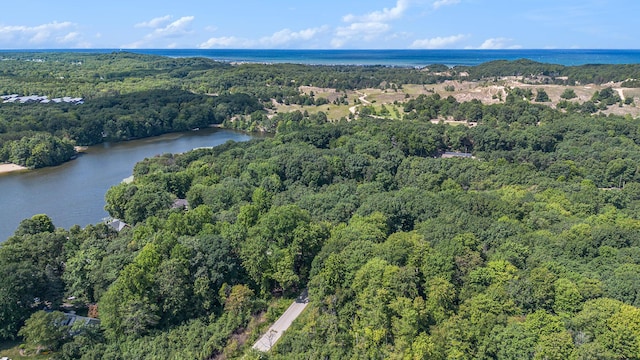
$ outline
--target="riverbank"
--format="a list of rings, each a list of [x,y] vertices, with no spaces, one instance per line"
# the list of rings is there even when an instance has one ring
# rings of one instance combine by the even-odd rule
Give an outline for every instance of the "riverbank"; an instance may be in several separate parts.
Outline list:
[[[10,163],[6,163],[8,164],[0,164],[0,175],[7,173],[18,171],[28,170],[28,168],[26,167]]]
[[[99,222],[109,214],[104,210],[105,194],[109,188],[120,183],[124,179],[132,175],[135,164],[140,161],[167,153],[182,153],[198,147],[210,147],[224,144],[229,141],[248,141],[255,136],[230,130],[205,128],[198,131],[190,131],[116,143],[104,143],[89,147],[84,155],[75,160],[56,166],[8,173],[0,175],[0,205],[0,218],[2,222],[0,229],[0,244],[11,236],[22,220],[29,218],[36,214],[46,214],[52,219],[55,226],[67,229],[77,224],[82,227]]]

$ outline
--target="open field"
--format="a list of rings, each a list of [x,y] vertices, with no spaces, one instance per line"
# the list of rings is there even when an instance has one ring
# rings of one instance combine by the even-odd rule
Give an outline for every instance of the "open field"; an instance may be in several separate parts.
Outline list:
[[[574,86],[523,83],[514,78],[504,78],[499,80],[490,82],[458,81],[446,81],[439,84],[415,85],[405,85],[398,89],[391,89],[369,88],[352,91],[339,92],[334,89],[305,86],[300,86],[300,91],[307,95],[313,94],[316,98],[323,97],[327,99],[332,103],[319,106],[290,105],[278,104],[274,102],[275,108],[274,112],[306,111],[312,114],[321,111],[325,112],[330,119],[339,119],[343,117],[347,117],[352,113],[357,115],[362,106],[372,106],[380,117],[395,119],[401,119],[403,111],[403,103],[408,100],[423,95],[439,94],[443,97],[452,96],[459,102],[464,102],[476,99],[485,104],[495,104],[504,101],[510,88],[530,89],[535,95],[538,89],[544,89],[551,101],[543,103],[555,108],[559,102],[563,100],[560,96],[567,89],[573,89],[577,97],[568,101],[580,103],[590,100],[594,93],[608,87],[614,89],[623,99],[630,97],[634,99],[634,104],[621,106],[615,105],[611,106],[602,113],[607,114],[640,116],[640,89],[634,88],[621,88],[620,83],[609,83],[601,85],[590,84]],[[349,105],[334,105],[333,101],[346,95]]]
[[[349,116],[349,107],[344,105],[327,104],[319,106],[311,105],[313,106],[295,105],[291,105],[277,104],[275,109],[271,114],[279,113],[283,113],[292,112],[297,110],[302,112],[306,111],[310,114],[314,114],[321,111],[325,113],[329,119],[333,119],[337,120],[343,117]]]
[[[13,360],[25,359],[36,360],[43,360],[50,359],[54,358],[52,354],[47,352],[37,355],[26,355],[24,356],[20,354],[20,342],[16,341],[8,341],[4,342],[0,342],[0,358],[5,356]]]

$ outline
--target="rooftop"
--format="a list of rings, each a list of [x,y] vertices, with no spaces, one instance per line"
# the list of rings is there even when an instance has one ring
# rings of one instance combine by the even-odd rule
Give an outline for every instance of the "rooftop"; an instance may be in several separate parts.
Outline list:
[[[443,158],[452,158],[456,157],[461,158],[473,158],[473,156],[471,153],[457,152],[445,152],[440,156]]]
[[[85,99],[78,97],[68,97],[56,98],[50,99],[46,96],[37,95],[21,96],[17,94],[11,94],[9,95],[4,95],[0,96],[0,99],[2,99],[2,103],[52,103],[60,103],[83,104]]]

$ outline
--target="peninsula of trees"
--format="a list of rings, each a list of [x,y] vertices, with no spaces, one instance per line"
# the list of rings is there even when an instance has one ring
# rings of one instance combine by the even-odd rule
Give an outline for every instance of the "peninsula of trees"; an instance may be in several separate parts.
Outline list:
[[[118,232],[103,224],[57,229],[45,214],[24,220],[13,236],[0,245],[0,339],[24,341],[27,350],[50,348],[61,359],[229,358],[264,359],[334,358],[475,359],[639,359],[640,347],[640,125],[636,104],[640,97],[633,85],[637,66],[567,67],[523,61],[491,63],[472,68],[313,67],[298,65],[228,65],[201,59],[172,59],[120,53],[107,55],[47,54],[51,69],[39,73],[18,62],[0,77],[3,92],[85,97],[84,105],[0,104],[3,147],[38,135],[84,144],[154,135],[158,133],[214,123],[233,128],[274,133],[272,137],[147,159],[135,165],[133,182],[115,186],[105,194],[107,212],[131,225]],[[268,354],[255,352],[250,346],[290,300],[307,287],[311,304]],[[61,329],[59,312],[70,306],[81,313],[95,308],[100,324]],[[43,82],[10,82],[9,77],[41,76]],[[188,208],[171,207],[176,199],[188,199]]]

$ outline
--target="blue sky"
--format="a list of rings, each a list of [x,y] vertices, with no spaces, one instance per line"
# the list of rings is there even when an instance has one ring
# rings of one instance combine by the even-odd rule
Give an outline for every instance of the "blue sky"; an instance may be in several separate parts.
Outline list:
[[[49,1],[32,0],[27,2],[5,1],[0,7],[0,49],[113,48],[200,48],[333,49],[488,49],[529,48],[640,49],[640,40],[637,19],[640,14],[640,0],[605,1],[601,0],[508,0],[325,0],[319,1],[287,0],[268,1],[246,0],[183,0],[179,1],[119,0],[89,2],[57,0]]]

